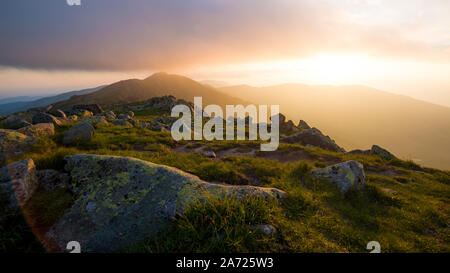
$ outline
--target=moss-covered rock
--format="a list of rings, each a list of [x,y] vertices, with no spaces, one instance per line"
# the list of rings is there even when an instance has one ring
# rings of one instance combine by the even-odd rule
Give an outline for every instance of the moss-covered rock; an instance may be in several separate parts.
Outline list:
[[[33,144],[35,144],[37,140],[34,138],[15,131],[14,130],[0,129],[0,165],[5,164],[7,159],[21,154],[31,148]]]
[[[336,184],[339,189],[342,193],[346,193],[350,190],[359,190],[363,188],[366,184],[366,178],[362,163],[354,161],[345,162],[330,166],[325,168],[312,171],[313,175],[319,178],[324,178]]]
[[[14,208],[25,205],[32,196],[38,186],[38,180],[36,174],[36,168],[34,163],[32,159],[27,159],[12,163],[0,169],[0,194],[4,194],[8,198],[9,202],[9,207]]]
[[[390,160],[396,158],[394,155],[385,149],[377,145],[373,145],[370,151],[371,151],[371,154],[377,155],[386,160]]]
[[[284,192],[271,188],[263,188],[248,186],[233,186],[209,183],[201,180],[197,177],[183,172],[175,168],[159,165],[129,157],[122,157],[91,155],[76,155],[66,157],[67,164],[65,168],[70,173],[76,198],[75,203],[51,229],[46,236],[64,250],[68,241],[80,241],[83,252],[110,252],[139,241],[168,227],[170,221],[185,205],[198,200],[205,200],[211,196],[235,195],[239,197],[258,195],[267,198],[280,198]]]
[[[91,124],[87,122],[83,122],[72,127],[64,133],[63,138],[63,144],[67,145],[81,143],[79,142],[89,141],[91,140],[95,132],[94,128]]]
[[[54,135],[55,133],[55,129],[54,124],[50,123],[38,123],[40,124],[31,125],[21,128],[17,131],[19,132],[29,136],[38,138],[39,137],[49,137]]]

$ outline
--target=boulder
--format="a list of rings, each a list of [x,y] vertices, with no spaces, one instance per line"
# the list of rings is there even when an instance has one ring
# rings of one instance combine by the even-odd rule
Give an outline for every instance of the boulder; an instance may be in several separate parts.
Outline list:
[[[124,119],[117,119],[112,121],[113,125],[122,127],[131,128],[134,126],[131,123]]]
[[[132,111],[128,111],[127,113],[128,117],[129,115],[132,119],[135,115],[133,111]]]
[[[313,175],[318,178],[324,178],[328,180],[337,185],[341,193],[345,193],[351,190],[360,190],[364,188],[366,184],[366,178],[362,163],[354,161],[348,161],[334,165],[324,168],[312,171]]]
[[[104,111],[100,105],[96,104],[82,104],[78,105],[74,105],[72,108],[72,110],[86,110],[93,113],[93,115],[97,115],[103,113]]]
[[[117,118],[114,112],[112,111],[107,111],[109,112],[105,112],[101,114],[106,118],[107,121],[111,121],[117,119]]]
[[[38,141],[36,139],[15,131],[14,130],[0,129],[0,165],[5,164],[7,158],[13,157],[19,155],[28,150]]]
[[[373,145],[370,151],[372,155],[377,155],[386,160],[390,160],[396,158],[394,155],[385,149],[377,145]]]
[[[87,122],[83,122],[72,127],[64,133],[63,138],[63,144],[67,145],[81,143],[79,142],[89,141],[91,140],[95,132],[94,128],[91,124]]]
[[[0,191],[9,199],[9,208],[16,208],[25,205],[29,200],[32,196],[38,186],[38,180],[36,174],[36,170],[35,165],[32,159],[27,159],[12,163],[0,169]]]
[[[70,189],[70,183],[71,179],[69,174],[65,173],[61,173],[55,170],[49,169],[45,170],[38,170],[36,173],[38,180],[39,185],[40,185],[47,191],[53,191],[59,189]]]
[[[32,124],[27,121],[14,115],[12,115],[7,118],[3,120],[2,120],[0,124],[5,127],[11,129],[18,129]]]
[[[265,224],[263,225],[258,225],[252,226],[251,225],[250,230],[256,231],[262,233],[267,236],[277,235],[277,231],[275,227],[269,224]]]
[[[211,158],[216,158],[216,155],[214,151],[204,150],[202,150],[201,153],[205,156]]]
[[[86,117],[93,116],[93,113],[87,110],[83,109],[75,109],[70,111],[71,115],[75,115],[79,117]]]
[[[357,149],[347,152],[347,154],[354,154],[369,155],[371,154],[371,151],[369,150],[364,150]]]
[[[33,116],[32,121],[33,124],[46,123],[51,123],[55,125],[61,125],[62,123],[63,122],[54,116],[46,113],[40,112],[38,113],[37,113]]]
[[[68,118],[69,121],[77,121],[78,120],[78,116],[76,115],[70,115]]]
[[[90,124],[96,128],[104,127],[109,125],[108,121],[106,120],[104,116],[92,116],[88,117],[85,117],[81,118],[82,121],[90,123]]]
[[[182,99],[177,99],[173,96],[168,95],[170,96],[155,97],[150,99],[142,106],[135,107],[135,109],[139,110],[148,109],[154,110],[169,111],[176,105],[182,104],[188,106],[193,113],[194,109],[194,105],[193,104]]]
[[[303,130],[307,129],[311,129],[311,128],[304,120],[300,120],[298,126],[299,129]]]
[[[35,137],[35,138],[42,137],[46,137],[53,136],[55,133],[55,128],[53,123],[38,123],[40,124],[30,125],[22,128],[18,130],[17,131],[28,136]]]
[[[62,110],[58,109],[57,110],[51,111],[50,114],[56,117],[62,118],[63,119],[67,119],[67,116],[66,115]]]
[[[75,203],[55,224],[45,236],[48,240],[60,246],[61,250],[65,249],[67,242],[74,240],[80,242],[83,252],[113,252],[121,248],[140,242],[151,234],[155,234],[168,228],[172,218],[178,213],[182,212],[184,206],[198,200],[203,201],[212,196],[219,196],[234,195],[240,198],[256,195],[265,198],[280,198],[286,193],[273,188],[264,188],[249,186],[234,186],[209,183],[201,180],[197,177],[174,168],[128,157],[103,156],[99,155],[74,155],[65,157],[67,163],[65,168],[70,174],[74,188]]]
[[[281,139],[280,142],[291,143],[297,143],[305,146],[309,145],[336,152],[345,152],[345,150],[337,145],[334,141],[328,136],[323,135],[318,129],[314,128],[310,129],[305,129],[300,132],[290,136]]]

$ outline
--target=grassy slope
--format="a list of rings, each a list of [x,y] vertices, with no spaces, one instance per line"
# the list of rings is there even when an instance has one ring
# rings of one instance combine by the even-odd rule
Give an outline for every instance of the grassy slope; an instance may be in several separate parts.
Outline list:
[[[69,127],[59,127],[54,137],[41,139],[31,152],[9,161],[15,161],[22,158],[33,158],[39,169],[63,169],[63,156],[70,154],[89,153],[129,156],[176,167],[196,175],[205,180],[237,184],[255,184],[274,187],[287,191],[288,195],[281,203],[267,202],[256,199],[240,201],[232,199],[214,200],[207,204],[198,203],[186,208],[185,214],[175,217],[171,231],[123,251],[132,252],[291,252],[368,252],[365,248],[368,241],[379,241],[383,252],[450,252],[449,216],[450,172],[420,167],[412,162],[399,160],[385,161],[376,156],[346,155],[298,145],[282,144],[279,149],[281,156],[293,152],[300,152],[307,155],[307,160],[288,161],[283,163],[276,159],[270,159],[263,153],[257,153],[257,157],[245,156],[228,156],[214,161],[196,152],[178,153],[173,150],[176,145],[168,132],[155,132],[139,128],[125,129],[117,127],[108,127],[97,130],[93,141],[66,148],[61,143],[62,134]],[[368,174],[368,188],[361,192],[351,192],[343,197],[330,183],[316,180],[308,174],[311,169],[351,159],[362,162]],[[41,191],[33,199],[26,213],[42,217],[37,229],[44,232],[70,204],[70,196],[64,193],[56,194]],[[216,142],[182,143],[192,147],[204,145],[217,152],[235,147],[260,148],[257,142]],[[17,248],[29,251],[29,233],[21,231],[7,235],[16,240],[0,243],[4,250]],[[248,228],[256,224],[271,224],[277,228],[277,234],[267,238]],[[137,113],[139,119],[149,120],[155,117],[145,112]],[[18,220],[0,216],[0,227],[4,227],[6,221]],[[48,206],[48,199],[62,206]]]

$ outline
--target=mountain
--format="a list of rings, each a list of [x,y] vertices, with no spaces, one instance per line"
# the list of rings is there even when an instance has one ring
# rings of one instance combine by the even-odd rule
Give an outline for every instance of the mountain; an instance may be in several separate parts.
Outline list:
[[[46,95],[43,95],[39,96],[22,96],[8,97],[0,98],[0,105],[5,104],[17,102],[24,102],[33,101],[41,98],[46,97]]]
[[[205,85],[208,85],[215,88],[219,88],[223,87],[230,86],[230,84],[224,81],[212,80],[204,80],[199,82]]]
[[[27,100],[11,102],[10,103],[0,104],[0,115],[8,115],[17,112],[21,111],[25,111],[31,108],[43,107],[62,101],[66,100],[75,95],[79,95],[88,94],[96,91],[100,89],[105,86],[99,86],[99,87],[74,91],[66,92],[58,95],[41,98],[36,100],[28,101]]]
[[[213,87],[204,85],[189,78],[183,76],[164,73],[156,73],[151,76],[143,80],[136,79],[132,79],[116,82],[90,94],[74,96],[67,100],[55,104],[54,107],[65,110],[70,108],[76,104],[87,104],[96,103],[102,105],[107,105],[119,103],[127,103],[145,100],[155,97],[167,95],[172,95],[178,98],[184,99],[192,102],[194,96],[203,96],[203,104],[217,104],[221,105],[232,104],[247,104],[244,100],[233,97],[218,91]]]
[[[313,86],[298,84],[285,84],[276,86],[262,87],[255,87],[244,85],[219,88],[219,90],[229,95],[260,104],[279,104],[281,112],[296,123],[301,119],[305,120],[311,125],[319,128],[334,138],[338,144],[349,150],[370,148],[371,144],[378,144],[386,148],[403,158],[413,160],[423,165],[445,169],[450,169],[450,108],[414,99],[406,96],[394,94],[363,86]]]

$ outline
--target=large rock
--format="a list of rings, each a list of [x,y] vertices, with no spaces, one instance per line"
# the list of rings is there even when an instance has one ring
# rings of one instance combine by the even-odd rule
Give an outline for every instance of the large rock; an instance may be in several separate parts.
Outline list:
[[[53,191],[59,189],[70,189],[70,182],[71,180],[70,175],[66,173],[62,173],[52,169],[48,169],[44,170],[38,170],[36,173],[38,179],[39,185],[43,187],[46,191]]]
[[[170,111],[175,105],[179,105],[180,104],[188,106],[193,113],[194,108],[193,104],[182,99],[178,99],[178,100],[173,96],[168,95],[170,96],[154,97],[152,98],[147,101],[143,106],[139,106],[135,107],[136,110],[149,109],[155,110]]]
[[[366,184],[366,179],[364,170],[362,164],[358,162],[354,161],[349,161],[330,166],[322,169],[320,169],[311,171],[313,175],[318,178],[324,178],[336,184],[339,189],[342,193],[345,193],[352,189],[359,190],[363,188]]]
[[[239,198],[256,195],[266,198],[280,198],[284,192],[271,188],[262,188],[250,186],[232,186],[209,183],[201,180],[197,177],[173,168],[127,157],[102,156],[98,155],[73,155],[65,158],[67,163],[65,169],[70,173],[74,187],[75,203],[48,232],[46,237],[64,249],[69,241],[79,241],[83,252],[112,252],[129,245],[138,242],[152,234],[167,229],[176,212],[181,212],[184,206],[197,200],[204,200],[209,196],[235,195]]]
[[[290,136],[281,139],[281,142],[292,143],[297,143],[305,146],[309,145],[322,148],[328,150],[338,152],[345,152],[345,150],[337,145],[332,139],[328,136],[323,135],[321,131],[316,128],[310,129],[305,129],[300,132]]]
[[[108,121],[106,120],[104,116],[93,116],[89,117],[83,117],[81,120],[89,123],[96,128],[104,127],[109,125]]]
[[[12,115],[7,118],[3,120],[2,120],[0,124],[5,127],[11,129],[18,129],[32,124],[21,118],[14,115]]]
[[[21,133],[29,136],[38,138],[39,137],[46,137],[53,136],[55,133],[55,128],[53,123],[38,123],[40,124],[30,125],[22,128],[17,131]]]
[[[97,115],[103,113],[104,111],[100,105],[96,104],[82,104],[78,105],[75,105],[71,108],[74,110],[86,110],[91,112],[95,115]]]
[[[117,119],[117,118],[114,112],[113,111],[109,111],[101,114],[102,115],[106,118],[107,121],[111,121]]]
[[[299,129],[303,130],[307,129],[311,129],[311,128],[304,120],[300,120],[298,126]]]
[[[37,113],[33,116],[32,121],[33,124],[46,123],[51,123],[55,125],[61,125],[62,123],[62,121],[54,116],[46,113],[40,112],[38,113]]]
[[[0,129],[0,165],[5,164],[7,158],[13,157],[21,154],[31,148],[33,144],[35,144],[37,140],[34,138],[15,131],[14,130]]]
[[[81,142],[90,141],[94,135],[95,131],[94,127],[89,123],[87,122],[83,122],[72,127],[64,133],[63,138],[63,144],[67,145],[80,143]]]
[[[36,174],[36,170],[35,165],[32,159],[27,159],[12,163],[0,169],[0,191],[6,195],[9,200],[9,208],[15,208],[25,205],[29,200],[32,196],[38,186],[38,180]]]
[[[113,125],[122,127],[131,128],[134,126],[127,120],[123,119],[112,120]]]
[[[395,156],[391,153],[385,149],[377,145],[373,145],[370,151],[371,153],[372,154],[377,155],[386,160],[390,160],[395,158]]]

